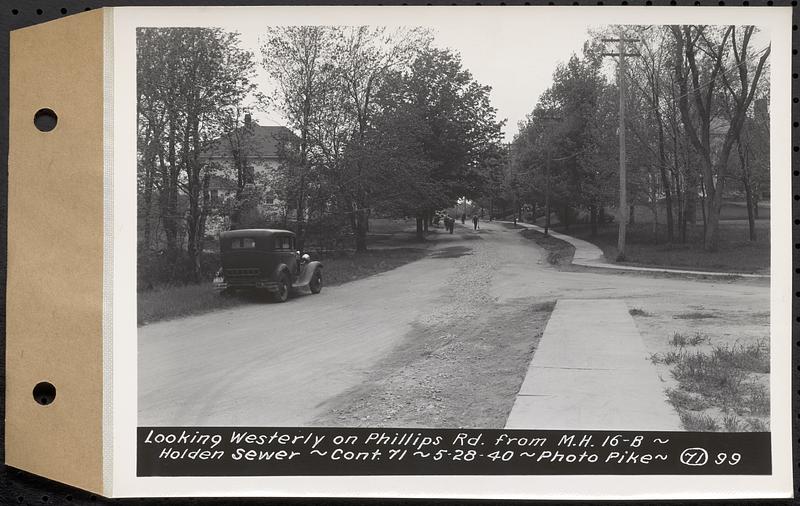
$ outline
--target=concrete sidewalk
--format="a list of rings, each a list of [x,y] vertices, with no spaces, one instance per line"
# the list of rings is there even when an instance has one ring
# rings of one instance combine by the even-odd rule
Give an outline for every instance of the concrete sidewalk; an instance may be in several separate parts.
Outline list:
[[[689,270],[654,267],[643,267],[612,263],[606,260],[601,249],[586,241],[550,230],[549,235],[567,242],[575,247],[575,253],[571,264],[587,267],[628,271],[685,274],[720,277],[729,277],[733,276],[751,278],[769,278],[769,275],[723,272]],[[519,222],[519,226],[535,230],[544,233],[544,228],[537,225]]]
[[[641,337],[624,301],[617,299],[560,299],[554,309],[508,418],[506,428],[517,429],[634,430],[683,430],[677,412],[667,403],[663,385],[649,359]]]

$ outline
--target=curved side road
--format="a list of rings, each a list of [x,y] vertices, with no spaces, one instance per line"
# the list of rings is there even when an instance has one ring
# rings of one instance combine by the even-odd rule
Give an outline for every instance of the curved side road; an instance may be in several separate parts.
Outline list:
[[[577,238],[550,230],[549,235],[569,243],[575,247],[575,253],[571,264],[585,267],[620,270],[622,271],[645,272],[667,273],[722,277],[739,277],[763,279],[769,279],[769,275],[741,273],[706,271],[689,270],[654,267],[644,267],[625,265],[608,262],[604,257],[602,250],[593,244]],[[537,225],[518,222],[518,226],[538,231],[544,233],[544,229]]]

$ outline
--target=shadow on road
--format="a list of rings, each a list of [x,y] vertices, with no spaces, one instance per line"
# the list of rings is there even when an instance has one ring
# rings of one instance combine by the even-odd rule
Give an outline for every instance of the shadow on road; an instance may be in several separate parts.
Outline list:
[[[472,249],[468,247],[464,246],[452,246],[444,248],[437,251],[431,255],[431,258],[438,259],[453,258],[457,258],[461,257],[465,255],[472,254]]]

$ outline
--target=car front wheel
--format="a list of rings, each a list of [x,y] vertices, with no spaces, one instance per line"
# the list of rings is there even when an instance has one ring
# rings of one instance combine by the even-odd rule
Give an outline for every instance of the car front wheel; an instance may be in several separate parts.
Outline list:
[[[323,284],[322,275],[320,270],[317,270],[314,274],[309,284],[309,287],[312,294],[317,294],[321,292]]]
[[[286,276],[282,276],[279,283],[278,291],[273,294],[275,302],[286,302],[289,297],[290,287],[289,282]]]

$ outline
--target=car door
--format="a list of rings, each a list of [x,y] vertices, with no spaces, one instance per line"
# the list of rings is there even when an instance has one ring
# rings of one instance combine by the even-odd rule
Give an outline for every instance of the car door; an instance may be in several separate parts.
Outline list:
[[[292,236],[279,236],[275,238],[275,249],[281,260],[290,270],[292,277],[292,283],[296,280],[298,272],[298,268],[295,250],[294,249],[294,239]]]

